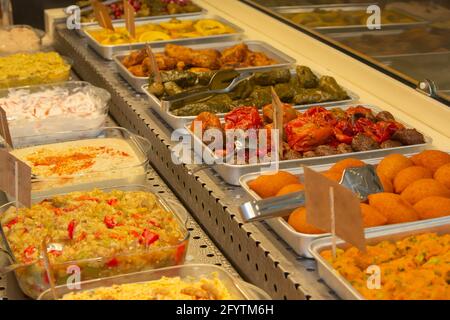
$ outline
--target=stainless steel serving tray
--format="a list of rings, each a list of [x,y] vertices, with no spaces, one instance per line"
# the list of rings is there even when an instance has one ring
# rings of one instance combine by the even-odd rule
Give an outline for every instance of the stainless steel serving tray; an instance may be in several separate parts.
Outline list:
[[[338,41],[349,40],[363,36],[368,35],[376,37],[380,37],[396,35],[401,35],[406,29],[398,29],[394,30],[385,30],[369,31],[349,32],[331,33],[326,35]],[[422,52],[424,53],[416,52],[411,52],[395,54],[369,54],[366,52],[360,51],[361,52],[376,59],[383,60],[383,62],[391,58],[412,57],[424,55],[443,54],[450,52],[450,51],[430,52]],[[349,42],[348,46],[355,50],[359,51],[358,48],[354,47]]]
[[[188,13],[184,13],[171,15],[169,14],[165,15],[151,16],[139,17],[135,17],[135,22],[145,21],[149,21],[157,19],[168,19],[184,17],[192,17],[198,15],[203,15],[207,14],[207,10],[201,7],[197,4],[195,4],[201,8],[201,11]],[[94,26],[98,26],[98,22],[94,21],[96,22],[86,22],[80,23],[81,28],[80,29],[76,29],[79,35],[84,37],[86,35],[82,32],[83,28]],[[124,23],[126,19],[115,19],[111,21],[114,23]]]
[[[222,23],[234,29],[235,33],[208,36],[191,38],[177,39],[150,42],[153,48],[162,47],[169,43],[184,44],[192,44],[219,41],[239,40],[244,32],[244,30],[225,19],[216,15],[196,15],[194,16],[187,16],[179,17],[178,20],[190,20],[213,19]],[[111,61],[113,56],[117,52],[129,50],[138,49],[144,46],[147,42],[138,42],[129,44],[115,45],[103,45],[97,42],[86,30],[99,29],[101,28],[97,25],[87,27],[82,30],[83,34],[86,36],[87,42],[94,50],[104,58]],[[140,21],[136,22],[136,26],[143,25],[150,23],[154,23],[156,24],[169,21],[171,18],[158,18],[160,19],[155,19]],[[124,27],[126,23],[122,22],[120,23],[113,23],[114,27]]]
[[[390,154],[395,153],[407,154],[422,151],[431,143],[431,138],[425,136],[425,143],[416,145],[396,147],[396,148],[381,149],[359,152],[346,153],[342,154],[319,157],[297,159],[291,160],[283,160],[279,162],[279,169],[285,169],[297,167],[303,165],[321,165],[333,163],[349,157],[361,159],[366,159],[384,157]],[[241,176],[251,173],[270,169],[270,163],[247,164],[241,165],[225,163],[220,163],[212,166],[217,173],[229,184],[239,186]],[[216,155],[203,143],[201,139],[190,130],[190,126],[189,124],[185,126],[185,128],[193,138],[194,143],[202,145],[202,152],[208,153],[212,159],[218,159]],[[379,112],[383,110],[373,106],[362,104],[353,104],[341,106],[335,105],[345,110],[357,105],[369,108],[375,112]],[[399,122],[405,124],[406,127],[410,127],[399,119],[395,119]],[[327,109],[333,108],[328,106]],[[199,148],[194,150],[199,150]]]
[[[341,5],[316,5],[294,6],[274,7],[270,9],[274,10],[277,13],[282,15],[285,14],[289,14],[313,12],[314,10],[319,9],[326,11],[335,11],[339,10],[346,11],[359,11],[361,10],[366,11],[370,4],[343,4]],[[388,9],[390,10],[406,16],[417,21],[414,22],[404,23],[396,23],[382,24],[382,29],[386,30],[387,29],[410,28],[424,25],[428,23],[428,22],[421,18],[412,15],[396,8],[397,9]],[[367,25],[349,25],[347,26],[332,26],[314,27],[313,29],[322,33],[339,32],[366,31],[368,30]],[[291,21],[289,18],[285,17],[287,20]]]
[[[319,254],[324,250],[329,250],[331,247],[331,237],[324,237],[311,243],[310,248],[311,255],[317,260],[317,268],[319,275],[331,289],[333,289],[342,299],[351,300],[365,300],[365,298],[342,276]],[[433,221],[424,222],[421,224],[410,225],[398,229],[384,230],[370,232],[366,232],[366,244],[373,245],[383,241],[397,241],[409,236],[431,232],[441,235],[450,233],[450,220],[447,218],[441,218]],[[342,241],[337,241],[337,247],[343,249],[350,246]]]
[[[197,50],[202,49],[215,49],[222,52],[225,49],[241,43],[246,44],[250,50],[264,53],[270,58],[274,59],[277,63],[273,65],[241,68],[237,68],[238,71],[263,71],[274,68],[278,68],[289,67],[297,61],[295,59],[287,55],[270,45],[262,41],[244,40],[245,41],[218,42],[188,45],[187,47]],[[123,58],[131,53],[133,51],[123,51],[113,55],[113,60],[119,73],[137,92],[144,92],[142,86],[148,83],[148,77],[138,77],[132,74],[121,62]],[[163,53],[165,48],[163,47],[152,50],[156,53]]]
[[[298,232],[287,223],[287,221],[282,218],[276,218],[265,221],[283,240],[287,242],[292,249],[299,255],[309,258],[313,257],[309,250],[309,246],[313,241],[323,237],[329,236],[331,234],[306,234]],[[262,175],[261,171],[243,175],[240,179],[240,186],[255,200],[260,200],[261,198],[258,194],[249,188],[248,183]],[[431,222],[440,220],[441,218],[436,219],[422,220],[408,223],[394,224],[376,227],[368,228],[365,230],[369,232],[382,230],[399,229],[412,225]],[[303,182],[303,176],[304,172],[302,166],[294,168],[283,170],[299,177]],[[311,166],[312,169],[318,172],[324,172],[330,169],[333,164]],[[378,164],[383,158],[376,158],[364,160],[366,163],[374,165]],[[407,154],[408,157],[415,155],[416,153],[412,154]],[[446,218],[450,221],[450,217]]]
[[[147,95],[151,106],[154,111],[163,119],[174,129],[184,128],[188,124],[195,120],[196,116],[176,116],[171,113],[166,111],[161,108],[161,103],[160,99],[153,95],[149,93],[147,89],[148,85],[143,85],[141,91],[142,92]],[[350,98],[346,100],[317,103],[301,105],[293,105],[294,109],[299,110],[305,110],[313,106],[317,106],[319,105],[324,107],[331,106],[339,106],[349,104],[353,104],[359,101],[359,96],[355,93],[348,89],[341,86],[347,93]],[[220,117],[224,117],[225,113],[218,113],[217,115]],[[322,75],[315,73],[319,77]]]

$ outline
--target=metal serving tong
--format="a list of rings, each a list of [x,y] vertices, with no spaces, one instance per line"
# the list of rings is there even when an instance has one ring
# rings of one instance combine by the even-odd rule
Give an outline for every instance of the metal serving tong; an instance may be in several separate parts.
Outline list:
[[[206,87],[189,90],[180,93],[172,96],[163,98],[161,101],[161,108],[164,110],[170,110],[172,106],[182,103],[185,104],[187,103],[204,99],[216,94],[223,94],[231,92],[235,87],[243,81],[250,79],[254,73],[252,72],[244,72],[240,73],[234,70],[221,70],[214,74],[209,83]]]
[[[243,219],[245,223],[264,220],[276,217],[281,217],[289,215],[292,211],[305,204],[305,194],[302,190],[285,195],[261,200],[250,201],[243,204],[239,208]],[[369,195],[382,192],[384,191],[383,187],[379,178],[375,171],[375,167],[371,165],[367,165],[362,167],[349,168],[345,170],[341,179],[340,184],[351,190],[355,194],[359,197],[361,201],[366,201]]]

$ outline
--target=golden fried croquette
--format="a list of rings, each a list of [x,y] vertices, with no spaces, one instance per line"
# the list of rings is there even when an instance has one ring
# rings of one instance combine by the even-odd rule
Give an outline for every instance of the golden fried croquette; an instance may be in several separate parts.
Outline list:
[[[391,193],[380,193],[376,194],[373,194],[368,197],[370,206],[376,209],[383,215],[387,218],[387,224],[392,224],[408,222],[416,221],[419,219],[419,215],[411,205],[407,202],[402,199],[401,196]]]
[[[367,204],[361,203],[360,205],[364,228],[374,227],[379,226],[385,225],[387,222],[387,218],[383,215],[376,209]]]
[[[432,173],[430,169],[425,167],[419,166],[412,166],[402,170],[395,176],[394,181],[394,188],[395,192],[399,194],[408,186],[415,181],[422,179],[432,178]]]
[[[248,183],[249,188],[254,191],[262,198],[267,198],[275,196],[283,187],[292,184],[296,184],[300,183],[299,178],[296,176],[284,171],[280,171],[274,174],[261,175],[256,179]]]
[[[331,171],[327,171],[321,174],[323,175],[329,179],[338,182],[340,182],[342,177],[342,173]]]
[[[426,150],[410,158],[417,165],[426,167],[432,170],[433,173],[440,167],[445,164],[450,163],[450,155],[445,152],[437,150]]]
[[[448,198],[436,196],[432,196],[423,199],[416,203],[414,206],[415,209],[419,214],[420,219],[424,220],[425,219],[429,219],[441,217],[448,216],[450,215],[450,199]]]
[[[450,163],[448,163],[438,168],[434,175],[434,179],[441,183],[449,189],[450,189]]]
[[[413,165],[413,162],[404,156],[400,154],[391,154],[383,159],[377,166],[377,172],[380,176],[382,175],[392,181],[399,172],[404,169]]]
[[[425,198],[432,196],[441,196],[446,198],[450,197],[450,190],[446,188],[443,184],[433,179],[421,179],[414,182],[404,189],[404,190],[401,194],[402,199],[413,205]]]
[[[342,176],[343,173],[346,168],[356,167],[360,167],[366,165],[364,162],[358,159],[352,158],[349,158],[342,160],[333,165],[329,170],[329,172],[334,172],[338,173]]]
[[[287,185],[281,188],[276,195],[276,196],[280,196],[288,194],[294,192],[301,191],[305,189],[304,185],[300,183],[295,183],[297,184],[293,184]]]
[[[304,207],[300,207],[292,212],[289,217],[288,222],[297,232],[308,234],[319,234],[326,233],[326,232],[306,222],[306,208]]]
[[[389,179],[383,175],[382,174],[378,174],[378,176],[382,184],[384,192],[392,193],[394,192],[394,188],[392,183],[390,179]]]

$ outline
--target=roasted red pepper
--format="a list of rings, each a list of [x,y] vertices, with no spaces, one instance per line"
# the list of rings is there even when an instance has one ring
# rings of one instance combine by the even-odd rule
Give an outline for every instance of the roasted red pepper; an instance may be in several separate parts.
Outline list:
[[[333,134],[333,128],[329,125],[321,125],[314,123],[309,123],[303,124],[303,121],[301,119],[297,120],[297,119],[288,123],[285,128],[286,136],[289,147],[294,150],[300,152],[304,152],[312,150],[317,146],[325,144],[332,138]]]
[[[105,224],[107,228],[112,229],[116,226],[117,226],[117,223],[114,217],[106,215],[104,218],[104,224]]]
[[[353,129],[350,123],[346,120],[339,120],[335,126],[333,128],[334,134],[338,142],[341,143],[351,144],[353,139],[354,134]]]
[[[74,219],[70,221],[67,228],[69,238],[72,240],[73,238],[76,225],[76,219],[75,221]]]
[[[229,113],[225,117],[225,130],[242,129],[242,130],[257,129],[261,128],[263,126],[263,122],[258,110],[256,107],[240,107],[235,109]]]
[[[144,230],[139,240],[139,243],[144,245],[147,246],[148,246],[155,242],[159,239],[159,235],[148,230],[149,229],[144,229]]]

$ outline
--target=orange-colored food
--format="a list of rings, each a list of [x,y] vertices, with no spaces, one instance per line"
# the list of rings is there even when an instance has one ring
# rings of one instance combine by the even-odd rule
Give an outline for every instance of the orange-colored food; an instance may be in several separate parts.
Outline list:
[[[256,179],[248,183],[249,188],[254,191],[262,198],[266,198],[275,196],[283,187],[292,184],[296,184],[300,183],[299,178],[296,176],[284,171],[280,171],[274,174],[262,175]]]
[[[443,184],[433,179],[421,179],[414,182],[407,187],[401,194],[402,199],[413,205],[425,198],[432,196],[440,196],[448,198],[450,197],[450,190],[446,188]]]
[[[444,165],[450,162],[450,155],[445,152],[437,150],[426,150],[410,158],[417,165],[426,167],[430,169],[434,172],[439,168]]]
[[[377,300],[422,300],[426,299],[433,300],[450,300],[450,287],[448,283],[448,277],[449,267],[448,262],[450,250],[449,246],[450,234],[438,235],[434,233],[426,233],[418,235],[412,235],[395,242],[383,241],[376,244],[367,246],[367,252],[361,252],[353,247],[337,250],[337,258],[333,259],[330,249],[320,253],[335,270],[349,281],[353,287],[361,293],[366,299]],[[381,286],[379,289],[369,289],[367,269],[371,264],[380,267]]]
[[[329,172],[335,172],[341,175],[341,177],[345,169],[353,167],[360,167],[366,165],[364,162],[358,159],[351,158],[347,158],[347,159],[342,160],[333,165],[329,170]]]
[[[450,163],[448,163],[438,168],[434,175],[434,179],[441,183],[449,189],[450,189]]]
[[[321,174],[323,175],[329,179],[338,182],[340,182],[342,177],[342,173],[338,172],[330,171],[328,171]]]
[[[414,182],[421,179],[432,178],[432,171],[428,168],[420,166],[412,166],[402,170],[395,176],[394,181],[394,188],[396,193],[401,193],[407,187]]]
[[[377,166],[377,172],[381,177],[381,175],[391,180],[392,181],[399,172],[404,169],[413,165],[413,163],[411,160],[400,154],[391,154],[383,159]]]
[[[384,192],[392,193],[394,192],[394,188],[393,184],[390,179],[389,179],[382,174],[378,174],[378,176],[382,184]]]
[[[419,213],[420,219],[429,219],[441,217],[448,216],[450,215],[450,199],[448,198],[436,196],[432,196],[423,199],[418,202],[414,205],[415,210]]]
[[[410,222],[419,220],[419,216],[415,209],[408,203],[403,200],[401,196],[391,193],[379,193],[368,196],[370,206],[376,209],[383,215],[387,218],[387,224],[394,224],[399,223]]]
[[[306,208],[304,207],[300,207],[292,212],[289,217],[288,222],[297,232],[308,234],[321,234],[326,232],[312,225],[307,223],[306,218]]]
[[[279,191],[276,195],[276,196],[280,196],[295,192],[304,190],[305,189],[304,185],[300,183],[295,183],[297,184],[292,184],[285,186],[279,190]]]
[[[364,228],[374,227],[379,226],[385,225],[387,222],[387,218],[383,215],[376,209],[367,204],[361,203],[360,205]]]

